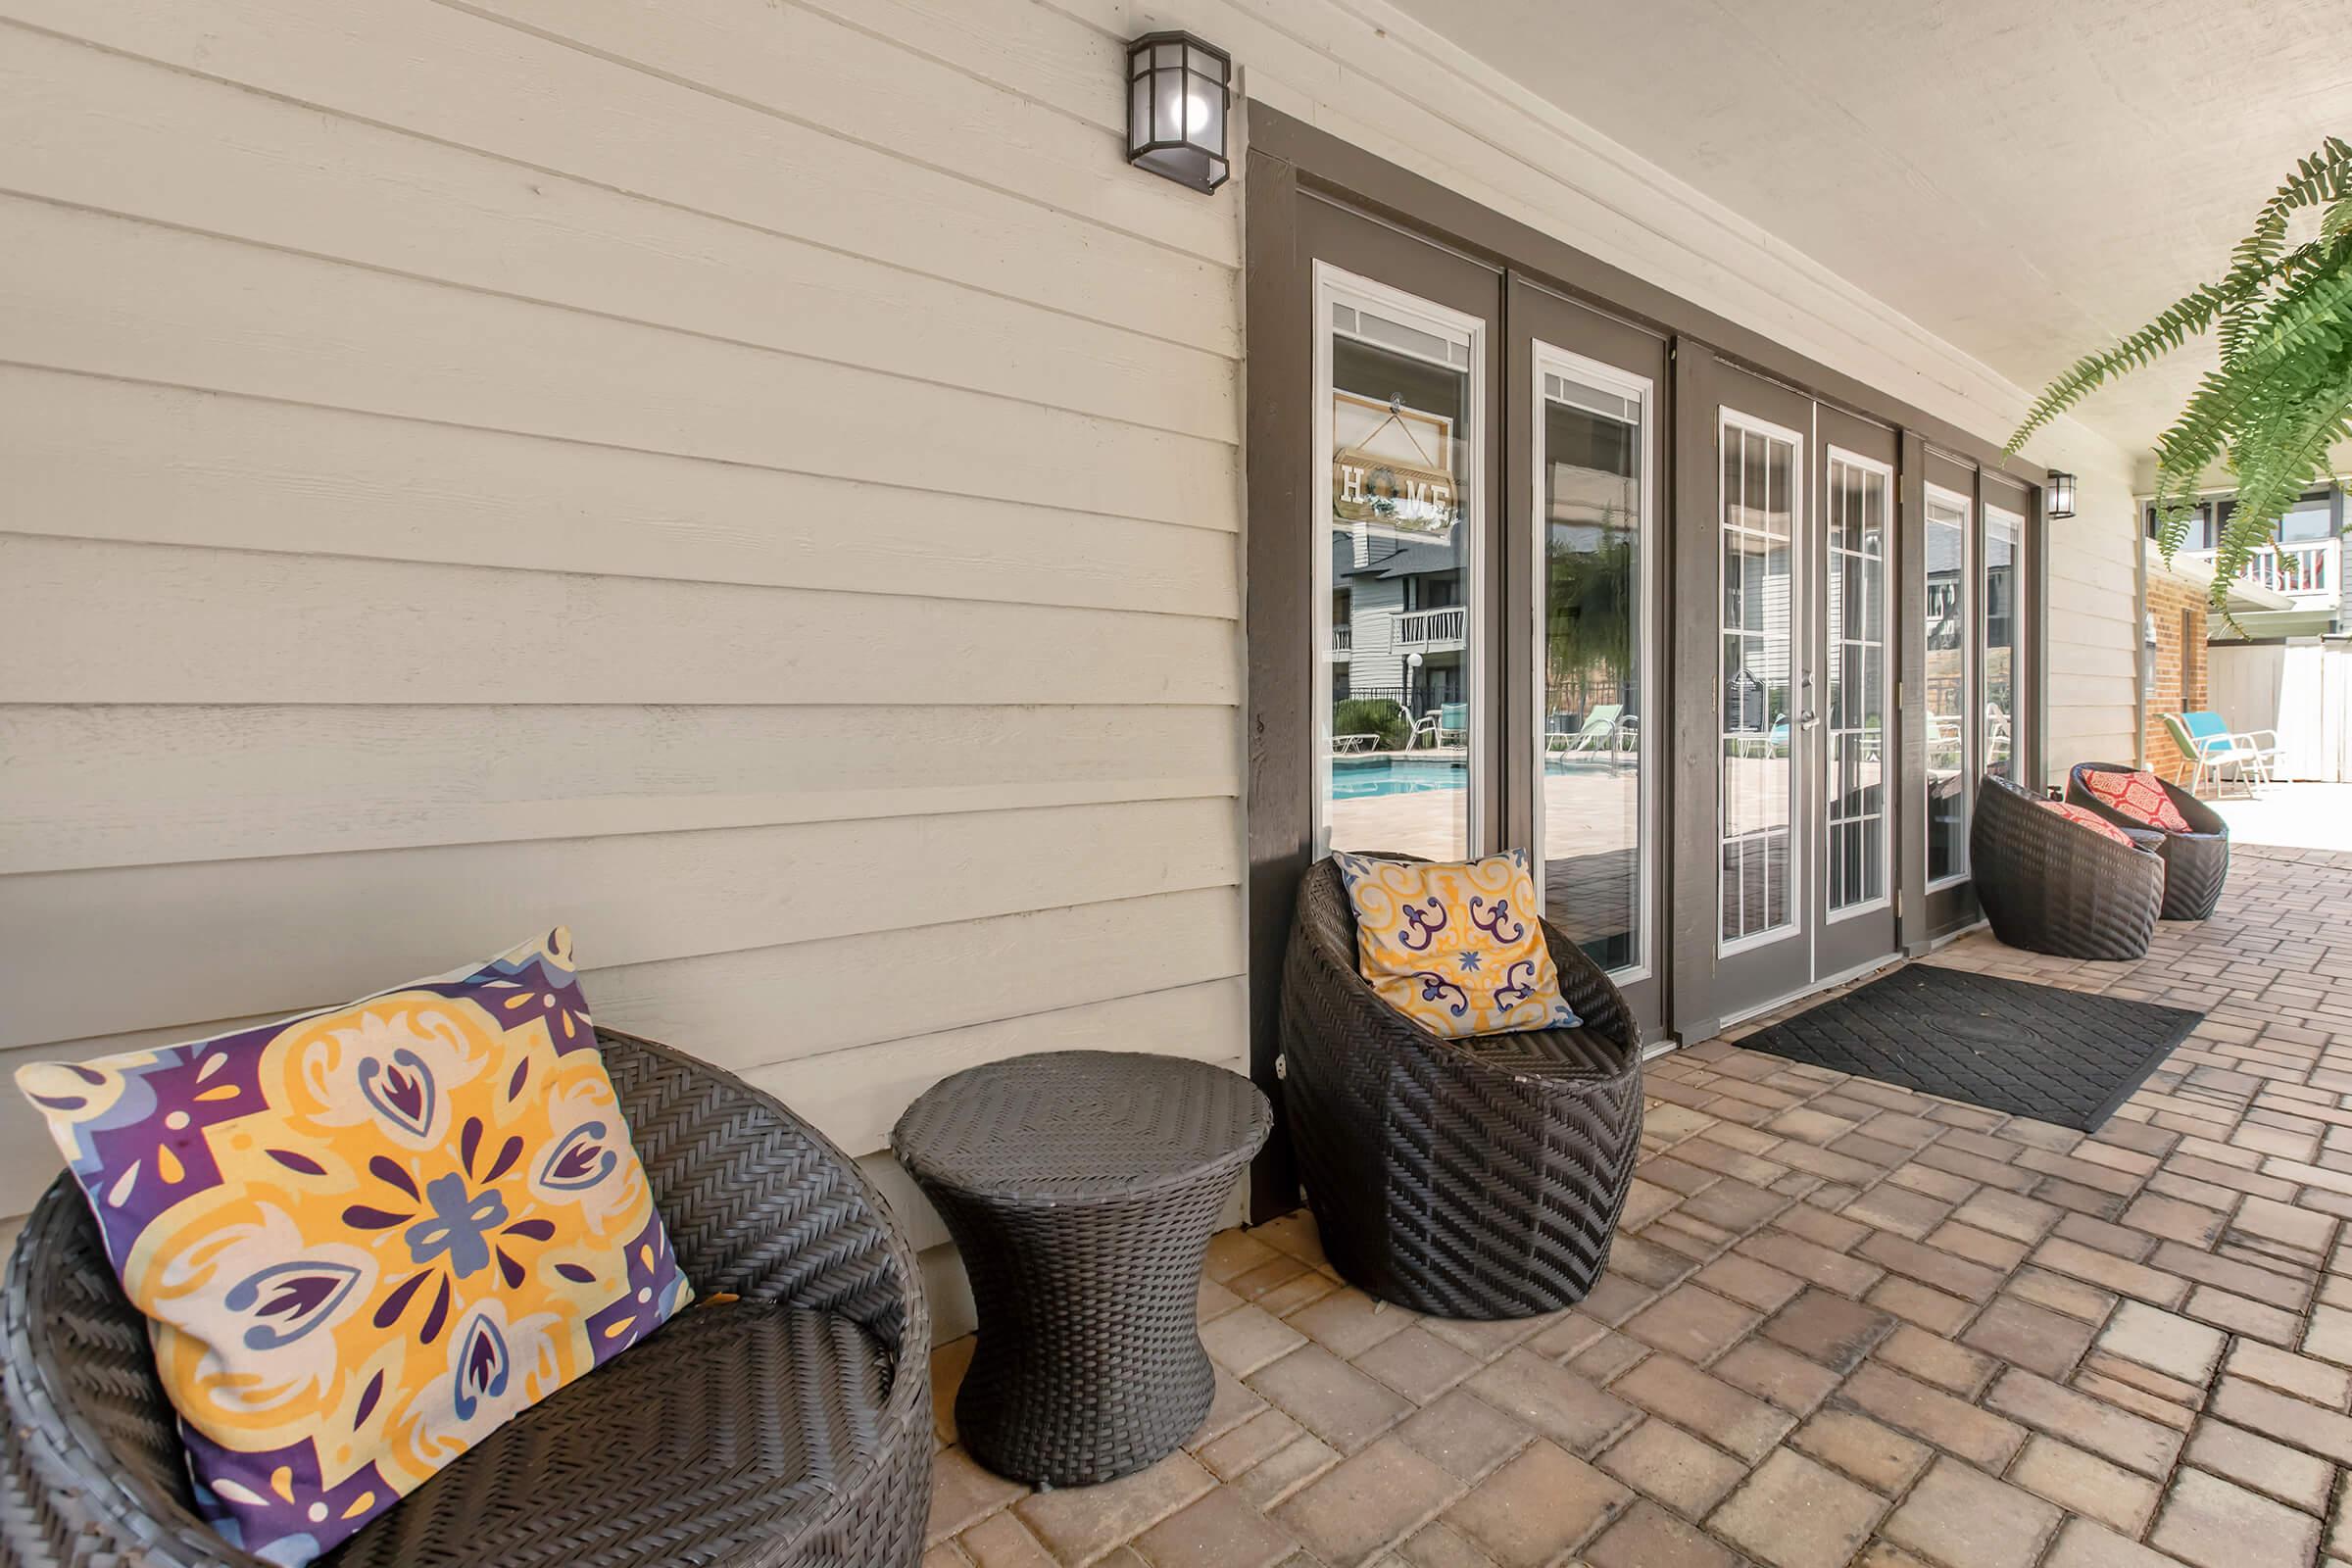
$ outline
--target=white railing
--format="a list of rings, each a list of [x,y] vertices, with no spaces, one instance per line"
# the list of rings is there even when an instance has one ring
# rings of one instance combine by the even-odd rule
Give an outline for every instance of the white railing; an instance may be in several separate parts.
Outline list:
[[[1397,645],[1426,644],[1446,641],[1463,641],[1466,636],[1467,608],[1458,606],[1421,612],[1398,612],[1395,640]]]
[[[2238,580],[2286,595],[2333,594],[2336,583],[2336,546],[2334,540],[2261,547],[2239,567]]]
[[[1338,625],[1333,628],[1333,651],[1338,652],[1351,652],[1352,630],[1351,625]]]

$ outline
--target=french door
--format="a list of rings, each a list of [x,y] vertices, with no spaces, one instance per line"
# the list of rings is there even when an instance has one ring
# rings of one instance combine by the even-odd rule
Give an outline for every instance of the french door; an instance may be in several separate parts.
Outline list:
[[[1654,1029],[1660,1016],[1659,827],[1665,683],[1659,679],[1662,402],[1669,367],[1666,339],[1348,211],[1307,203],[1314,397],[1308,510],[1315,522],[1307,594],[1315,683],[1308,703],[1312,853],[1391,851],[1446,859],[1526,848],[1544,915],[1619,982],[1641,1023]]]
[[[1661,642],[1664,618],[1662,413],[1671,368],[1667,341],[1659,335],[1514,277],[1507,293],[1506,449],[1515,472],[1504,510],[1505,576],[1519,590],[1502,654],[1516,690],[1506,751],[1519,760],[1505,772],[1506,824],[1515,843],[1531,844],[1545,916],[1614,978],[1638,1019],[1654,1026],[1662,1014],[1661,812],[1669,713]]]
[[[1703,623],[1685,613],[1686,669],[1705,679],[1711,733],[1684,760],[1682,799],[1709,805],[1710,863],[1683,886],[1709,896],[1707,930],[1692,934],[1706,1001],[1685,1010],[1715,1019],[1737,1017],[1890,956],[1897,950],[1894,661],[1895,433],[1718,361],[1697,378],[1707,393],[1701,409],[1685,412],[1681,438],[1705,452],[1685,454],[1683,472],[1701,475],[1698,507],[1686,508],[1685,547],[1703,536],[1704,550],[1690,550],[1681,578],[1687,607],[1705,606]]]
[[[1817,404],[1816,522],[1812,605],[1820,701],[1806,766],[1819,783],[1821,847],[1810,913],[1815,929],[1813,979],[1841,975],[1890,956],[1899,945],[1894,894],[1898,858],[1894,684],[1898,644],[1893,634],[1897,589],[1896,470],[1898,443],[1894,430]]]

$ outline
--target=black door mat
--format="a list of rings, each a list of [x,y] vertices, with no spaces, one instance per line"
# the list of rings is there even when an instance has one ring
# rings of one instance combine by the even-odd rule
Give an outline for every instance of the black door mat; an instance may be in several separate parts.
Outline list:
[[[1736,1042],[1740,1048],[2087,1132],[2095,1131],[2205,1016],[2200,1012],[1999,978],[1915,962],[1842,996],[1832,999]]]

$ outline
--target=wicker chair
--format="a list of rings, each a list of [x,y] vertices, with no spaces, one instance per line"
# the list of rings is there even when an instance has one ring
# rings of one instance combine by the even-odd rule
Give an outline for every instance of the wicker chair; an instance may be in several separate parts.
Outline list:
[[[853,1161],[775,1101],[723,1072],[653,1042],[599,1029],[599,1040],[680,1264],[702,1298],[641,1345],[517,1416],[321,1560],[338,1568],[690,1563],[912,1568],[923,1550],[932,1446],[928,1317],[911,1250]],[[61,1176],[29,1215],[13,1254],[0,1320],[5,1336],[5,1429],[0,1431],[0,1560],[32,1568],[124,1564],[140,1568],[269,1568],[217,1536],[193,1511],[180,1441],[153,1365],[144,1322],[120,1292],[78,1186]]]
[[[1602,1270],[1632,1178],[1642,1119],[1640,1046],[1623,999],[1601,970],[1547,922],[1543,929],[1566,997],[1585,1026],[1457,1040],[1435,1037],[1382,1002],[1358,972],[1355,921],[1338,867],[1328,858],[1311,867],[1303,880],[1285,964],[1280,1004],[1284,1107],[1301,1176],[1330,1261],[1345,1278],[1375,1298],[1442,1317],[1492,1319],[1539,1315],[1581,1300]]]
[[[1998,775],[1986,774],[1979,792],[1970,843],[1977,898],[1996,937],[2011,946],[2056,956],[2089,959],[2120,960],[2144,956],[2163,898],[2164,865],[2152,850],[2116,841],[2101,832],[2046,808],[2031,791]]]
[[[2193,830],[2187,833],[2166,831],[2121,812],[2097,799],[2088,789],[2087,778],[2094,773],[2131,773],[2136,769],[2120,763],[2084,762],[2070,769],[2067,799],[2130,833],[2135,841],[2155,850],[2165,863],[2165,880],[2161,918],[2173,920],[2203,920],[2211,915],[2221,897],[2229,870],[2230,841],[2228,823],[2212,808],[2188,790],[2158,778],[2158,783]]]

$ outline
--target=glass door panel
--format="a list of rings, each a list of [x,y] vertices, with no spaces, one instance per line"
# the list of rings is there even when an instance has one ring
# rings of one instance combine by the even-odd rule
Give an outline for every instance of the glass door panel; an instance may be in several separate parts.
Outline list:
[[[1643,737],[1645,676],[1651,662],[1648,549],[1653,388],[1648,380],[1540,342],[1535,345],[1539,677],[1538,818],[1544,914],[1604,968],[1625,976],[1646,972],[1647,751]]]
[[[1317,264],[1319,486],[1326,522],[1318,553],[1319,710],[1317,851],[1397,851],[1435,859],[1463,859],[1479,845],[1478,793],[1485,743],[1478,491],[1483,444],[1484,322],[1471,317]]]
[[[1888,767],[1888,647],[1886,589],[1893,476],[1889,466],[1832,447],[1823,500],[1826,532],[1826,784],[1823,797],[1826,820],[1828,912],[1833,918],[1881,904],[1887,898],[1889,839],[1886,786]]]
[[[1985,507],[1983,586],[1984,598],[1984,646],[1983,663],[1984,689],[1983,750],[1984,771],[2015,779],[2017,742],[2024,686],[2023,514],[1989,504]]]
[[[1924,559],[1926,770],[1925,793],[1928,878],[1931,887],[1967,875],[1967,814],[1972,749],[1978,724],[1971,718],[1972,697],[1969,659],[1972,620],[1970,554],[1971,501],[1961,494],[1930,484],[1926,491]]]
[[[1791,882],[1795,868],[1797,730],[1800,710],[1795,661],[1796,547],[1803,436],[1725,409],[1720,423],[1722,473],[1720,519],[1721,596],[1719,948],[1727,954],[1792,932],[1801,907]]]

